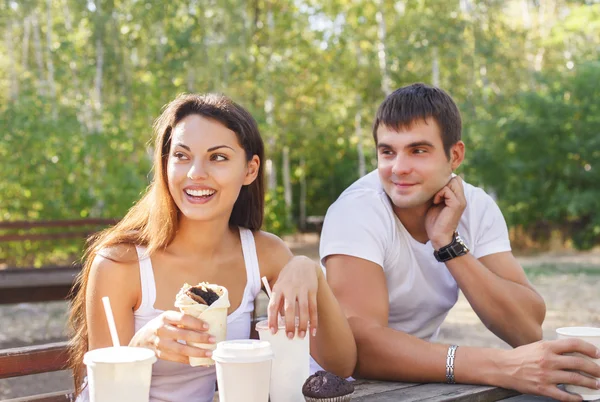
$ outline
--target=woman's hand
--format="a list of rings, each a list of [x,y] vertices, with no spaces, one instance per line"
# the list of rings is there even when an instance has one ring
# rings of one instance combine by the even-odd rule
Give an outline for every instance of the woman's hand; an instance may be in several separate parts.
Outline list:
[[[287,336],[291,339],[295,336],[296,315],[299,319],[298,334],[302,339],[306,335],[309,321],[311,334],[315,336],[318,324],[317,303],[317,293],[320,279],[324,277],[319,266],[310,258],[302,256],[292,258],[281,271],[273,288],[268,310],[268,324],[272,333],[276,333],[278,329],[278,312],[284,316]]]
[[[542,341],[519,347],[515,349],[506,351],[503,360],[496,363],[503,368],[502,373],[509,375],[498,385],[516,390],[522,393],[547,396],[562,401],[582,401],[581,397],[568,393],[557,388],[557,384],[569,384],[581,386],[593,389],[599,389],[600,385],[596,379],[600,376],[600,366],[591,361],[580,356],[563,355],[567,353],[579,353],[595,359],[600,358],[600,353],[595,346],[579,339],[562,339],[553,341]],[[591,378],[577,372],[579,371],[596,378]]]
[[[207,332],[208,328],[208,324],[192,316],[176,311],[165,311],[142,327],[133,337],[128,346],[144,347],[154,350],[158,358],[165,360],[189,364],[189,357],[208,357],[212,355],[211,351],[195,347],[191,345],[178,342],[178,340],[182,340],[188,343],[214,343],[215,339]]]

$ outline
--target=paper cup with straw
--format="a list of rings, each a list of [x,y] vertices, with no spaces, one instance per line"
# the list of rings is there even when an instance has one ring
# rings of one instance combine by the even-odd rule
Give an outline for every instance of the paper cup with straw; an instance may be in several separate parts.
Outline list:
[[[269,328],[266,320],[257,323],[256,327],[260,340],[269,342],[274,353],[274,357],[270,380],[270,402],[304,402],[304,397],[302,393],[302,386],[304,382],[309,375],[310,354],[309,353],[309,340],[310,336],[306,335],[303,339],[299,337],[296,329],[296,333],[293,339],[289,339],[286,333],[284,320],[278,315],[278,330],[276,334],[272,334]],[[262,281],[270,299],[272,296],[272,292],[266,277],[262,277]],[[298,320],[296,317],[296,327],[298,326]]]
[[[142,402],[149,402],[149,397],[153,363],[157,360],[154,351],[144,348],[121,346],[108,296],[102,299],[113,346],[89,351],[84,356],[84,362],[87,367],[87,374],[88,390],[90,402],[117,402],[121,401]]]

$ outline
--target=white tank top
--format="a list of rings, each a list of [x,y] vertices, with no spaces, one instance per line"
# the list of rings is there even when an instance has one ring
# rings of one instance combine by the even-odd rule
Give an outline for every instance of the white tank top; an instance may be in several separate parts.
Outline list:
[[[150,402],[212,402],[215,392],[216,376],[215,367],[192,367],[186,364],[179,363],[158,359],[153,366],[150,394]],[[240,235],[247,276],[247,281],[240,306],[227,317],[227,339],[248,339],[250,335],[252,316],[254,309],[254,302],[261,289],[260,273],[253,233],[248,229],[240,228]],[[161,314],[163,310],[155,309],[156,289],[151,261],[145,254],[145,247],[136,246],[139,261],[142,299],[139,307],[134,313],[135,332],[139,330],[148,322]],[[85,402],[89,401],[87,386],[76,402]]]

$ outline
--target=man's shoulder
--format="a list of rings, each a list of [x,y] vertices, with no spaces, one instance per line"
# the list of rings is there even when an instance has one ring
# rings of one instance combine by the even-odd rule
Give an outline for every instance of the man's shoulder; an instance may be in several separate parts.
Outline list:
[[[380,183],[378,173],[374,171],[359,179],[346,189],[328,209],[324,221],[323,231],[327,233],[333,230],[339,235],[344,231],[361,232],[365,230],[383,235],[393,229],[394,213],[391,204]]]
[[[463,180],[463,184],[465,195],[467,202],[467,208],[473,210],[477,210],[484,209],[491,204],[496,204],[495,197],[489,194],[482,188],[471,184]]]
[[[358,179],[342,192],[336,201],[336,202],[341,200],[357,198],[357,199],[380,198],[385,195],[377,170],[375,170]]]

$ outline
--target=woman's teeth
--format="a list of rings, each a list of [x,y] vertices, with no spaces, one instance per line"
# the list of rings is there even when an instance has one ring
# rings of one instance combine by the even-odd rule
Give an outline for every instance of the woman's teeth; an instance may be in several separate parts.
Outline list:
[[[188,195],[196,197],[207,197],[212,195],[217,191],[213,190],[196,190],[186,189],[185,191]]]

